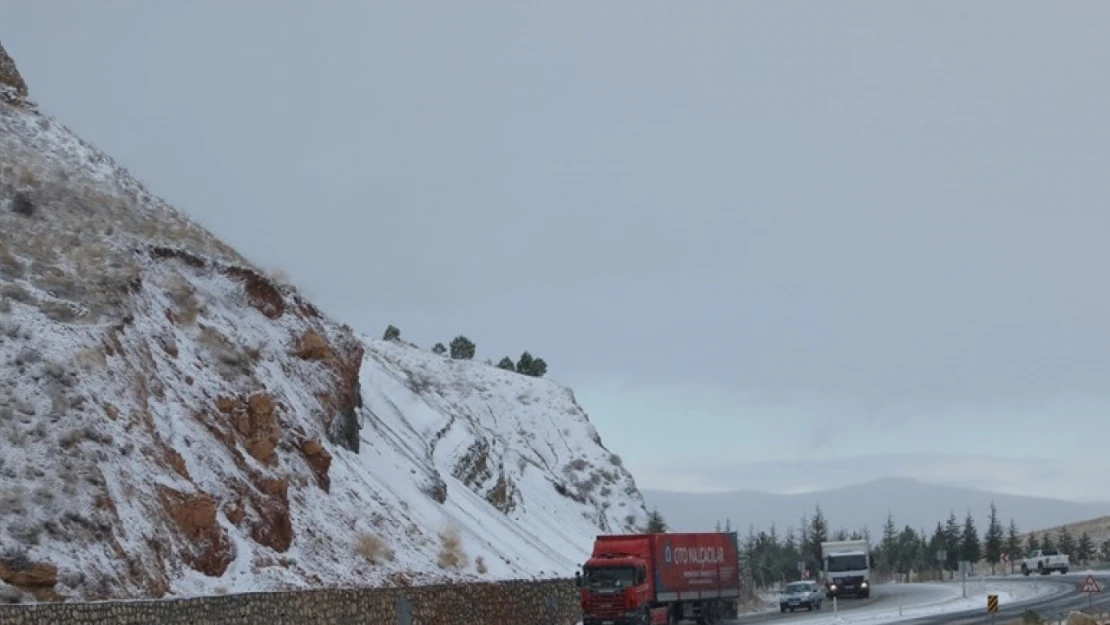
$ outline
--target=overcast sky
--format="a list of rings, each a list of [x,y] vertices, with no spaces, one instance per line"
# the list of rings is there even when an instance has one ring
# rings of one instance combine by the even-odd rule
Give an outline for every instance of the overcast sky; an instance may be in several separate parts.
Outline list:
[[[531,351],[549,361],[551,377],[572,386],[610,448],[622,454],[642,487],[795,491],[894,475],[1066,498],[1110,500],[1110,36],[1110,4],[1099,1],[669,3],[639,0],[576,3],[289,1],[0,0],[0,36],[42,107],[120,161],[152,188],[263,266],[282,270],[332,314],[375,336],[390,322],[422,346],[464,333],[477,342],[479,359]]]

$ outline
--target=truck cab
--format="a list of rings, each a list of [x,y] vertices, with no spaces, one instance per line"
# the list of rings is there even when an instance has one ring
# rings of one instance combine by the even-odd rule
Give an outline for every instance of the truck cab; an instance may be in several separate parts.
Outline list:
[[[584,616],[583,625],[646,625],[651,622],[650,605],[653,594],[645,560],[628,554],[613,553],[593,556],[585,563],[578,581]]]
[[[827,598],[847,595],[868,598],[870,594],[870,550],[865,540],[827,542],[822,544],[822,554],[824,561],[824,571]]]

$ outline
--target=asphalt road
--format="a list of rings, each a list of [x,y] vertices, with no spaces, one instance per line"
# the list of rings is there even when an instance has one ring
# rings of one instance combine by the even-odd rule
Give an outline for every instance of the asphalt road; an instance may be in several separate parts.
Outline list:
[[[1090,597],[1078,591],[1086,578],[1086,574],[1073,573],[1063,576],[1055,574],[1047,576],[993,578],[1011,583],[1062,583],[1067,584],[1060,592],[1035,599],[999,606],[999,611],[992,616],[986,612],[986,607],[966,612],[958,612],[903,621],[900,625],[988,625],[994,622],[1003,623],[1021,618],[1025,610],[1033,610],[1043,618],[1051,622],[1063,618],[1073,610],[1085,611],[1093,600],[1094,612],[1110,612],[1110,572],[1103,571],[1094,573],[1103,591]]]
[[[867,599],[844,598],[838,601],[837,613],[846,617],[850,616],[851,612],[865,608],[872,610],[896,609],[900,606],[907,607],[939,602],[952,598],[951,591],[933,586],[912,584],[879,584],[873,586],[871,596]],[[825,614],[830,616],[834,613],[831,599],[826,599],[822,606],[821,611],[794,613],[769,612],[743,615],[737,619],[725,622],[732,624],[744,624],[783,621],[806,614]]]

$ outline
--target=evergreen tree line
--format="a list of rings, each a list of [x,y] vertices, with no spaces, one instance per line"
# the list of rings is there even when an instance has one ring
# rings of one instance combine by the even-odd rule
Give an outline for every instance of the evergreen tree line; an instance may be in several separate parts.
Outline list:
[[[515,363],[508,355],[504,357],[495,365],[499,368],[534,377],[543,377],[547,371],[547,364],[543,358],[535,357],[525,350]],[[452,359],[473,359],[476,354],[476,344],[464,335],[458,335],[446,347],[442,342],[437,342],[432,349],[434,353],[442,355],[448,353]],[[386,329],[383,335],[383,340],[396,341],[400,340],[401,334],[400,329],[391,324]],[[490,360],[487,364],[493,364]]]
[[[756,531],[752,526],[739,547],[746,565],[746,572],[757,586],[763,588],[800,578],[799,562],[815,580],[821,568],[821,542],[840,540],[865,540],[871,545],[872,565],[879,576],[908,578],[911,572],[953,577],[961,561],[987,564],[994,575],[999,569],[1017,571],[1016,562],[1038,548],[1055,547],[1070,556],[1072,562],[1082,566],[1098,560],[1110,561],[1110,539],[1097,547],[1085,531],[1076,537],[1064,526],[1055,538],[1045,531],[1039,538],[1033,533],[1023,542],[1013,518],[1004,528],[993,501],[982,536],[970,509],[961,524],[953,511],[945,521],[939,521],[931,532],[906,525],[899,529],[893,514],[889,514],[878,542],[873,542],[867,528],[851,531],[842,528],[832,531],[818,504],[811,518],[803,515],[798,526],[780,532],[773,524],[769,529]],[[726,519],[725,524],[717,523],[716,531],[731,531],[731,521]],[[658,517],[658,525],[664,525],[662,519]]]

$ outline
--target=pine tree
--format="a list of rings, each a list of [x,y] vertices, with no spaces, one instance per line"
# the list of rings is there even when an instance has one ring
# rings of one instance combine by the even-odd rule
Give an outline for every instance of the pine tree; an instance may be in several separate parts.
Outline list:
[[[1027,542],[1026,551],[1030,554],[1040,549],[1040,543],[1035,534],[1036,533],[1031,532],[1027,538]]]
[[[1084,566],[1091,560],[1094,555],[1094,545],[1088,533],[1084,531],[1081,535],[1076,548],[1076,557]]]
[[[726,517],[726,521],[725,525],[724,530],[726,533],[730,533],[733,531],[731,526],[731,522],[729,517]]]
[[[1011,518],[1008,528],[1004,551],[1010,564],[1010,572],[1013,573],[1015,561],[1021,557],[1021,544],[1017,527],[1015,521]]]
[[[892,513],[888,511],[888,518],[884,525],[882,537],[879,550],[882,564],[882,568],[885,572],[890,573],[894,571],[899,560],[899,556],[897,552],[898,542],[898,535],[894,520]]]
[[[546,361],[542,358],[534,358],[531,371],[526,374],[533,377],[540,378],[546,374],[548,367]]]
[[[667,532],[667,525],[662,515],[658,511],[657,509],[653,509],[649,514],[647,522],[646,533],[663,533]]]
[[[1074,537],[1068,529],[1067,526],[1063,526],[1060,532],[1058,548],[1063,554],[1074,555],[1076,552],[1076,545]]]
[[[446,353],[447,349],[441,342],[437,342],[432,349],[433,352],[437,354],[442,354]]]
[[[1102,543],[1100,551],[1101,551],[1101,560],[1104,562],[1110,562],[1110,540],[1107,540]]]
[[[806,563],[806,568],[810,569],[814,569],[814,563],[812,559],[813,550],[811,546],[810,525],[807,514],[803,513],[799,527],[800,527],[799,550],[801,559]]]
[[[953,572],[957,569],[961,556],[961,529],[954,511],[950,511],[950,515],[945,526],[945,549],[947,553],[947,559],[945,564],[948,571]]]
[[[460,335],[454,338],[450,344],[450,354],[452,359],[473,359],[476,352],[476,345],[465,336]]]
[[[530,374],[533,364],[534,358],[528,351],[524,351],[518,360],[516,366],[516,371],[526,375]]]
[[[919,557],[919,540],[916,532],[911,527],[906,525],[898,537],[896,551],[897,556],[895,570],[898,572],[907,576],[907,582],[910,571],[914,568],[918,561]]]
[[[390,323],[387,327],[383,334],[383,340],[394,341],[400,339],[401,334],[400,330],[396,327]]]
[[[963,530],[960,539],[960,554],[963,559],[973,565],[981,558],[981,545],[977,529],[973,518],[970,509],[969,509],[965,519]]]
[[[939,520],[933,534],[929,541],[929,557],[937,572],[941,574],[943,580],[943,571],[947,563],[947,556],[939,561],[937,558],[941,551],[947,551],[947,533],[945,528]]]
[[[504,357],[498,362],[497,367],[505,370],[512,371],[517,371],[513,362],[508,356]]]
[[[722,525],[719,519],[718,521],[717,519],[715,527],[715,531],[718,533],[722,532]]]
[[[829,541],[828,523],[823,514],[819,504],[816,507],[815,514],[810,524],[809,531],[810,544],[809,547],[809,554],[813,562],[818,563],[818,569],[822,568],[821,543]]]
[[[1004,531],[998,518],[995,504],[992,502],[990,506],[990,513],[988,521],[988,527],[984,536],[984,554],[987,561],[991,567],[991,574],[994,575],[996,571],[996,567],[1001,561],[1001,556],[1003,551]]]

